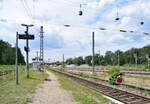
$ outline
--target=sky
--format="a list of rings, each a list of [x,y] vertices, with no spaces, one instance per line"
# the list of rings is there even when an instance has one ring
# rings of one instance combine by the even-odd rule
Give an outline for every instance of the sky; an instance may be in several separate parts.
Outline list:
[[[36,52],[39,51],[40,43],[39,39],[40,31],[40,26],[44,26],[44,59],[46,63],[48,60],[51,62],[59,60],[62,61],[62,54],[64,54],[66,58],[84,56],[92,54],[92,32],[96,33],[95,34],[95,52],[104,55],[106,51],[113,51],[120,50],[125,51],[133,47],[135,48],[139,48],[150,44],[150,36],[142,34],[145,32],[150,33],[150,11],[149,13],[150,7],[150,0],[0,0],[0,39],[9,42],[13,46],[15,46],[15,38],[16,32],[23,34],[26,28],[21,26],[22,23],[27,24],[34,24],[34,27],[29,28],[29,33],[35,35],[35,40],[30,40],[29,43],[30,50],[29,57],[30,62],[32,62],[32,58],[36,57]],[[22,52],[25,57],[24,45],[25,47],[25,40],[19,40],[19,46]],[[119,32],[120,29],[134,31],[134,33],[129,32],[123,33]],[[114,19],[117,17],[117,10],[118,12],[118,17],[120,18],[119,22]],[[80,10],[84,11],[82,16],[78,15]],[[144,21],[144,25],[140,25],[140,21]],[[105,28],[108,30],[101,30],[98,28]],[[70,27],[66,27],[63,25],[70,25]],[[83,6],[80,9],[80,4]]]

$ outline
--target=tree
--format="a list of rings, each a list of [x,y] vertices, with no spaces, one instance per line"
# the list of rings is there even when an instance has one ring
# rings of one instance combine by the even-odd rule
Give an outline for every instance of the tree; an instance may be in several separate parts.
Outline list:
[[[12,64],[10,65],[15,64],[15,56],[16,48],[11,46],[9,43],[2,40],[0,40],[0,64],[7,64],[5,65]],[[25,64],[24,58],[22,54],[20,49],[18,47],[18,63],[21,64]]]
[[[137,55],[138,63],[139,64],[143,64],[147,65],[147,60],[146,55],[149,55],[149,59],[150,57],[150,45],[146,46],[142,48],[132,48],[124,52],[120,50],[115,51],[114,53],[111,51],[107,51],[104,56],[99,54],[95,54],[94,59],[95,65],[118,65],[118,53],[119,55],[119,61],[121,66],[127,64],[135,64],[135,60],[134,55],[135,57],[134,53],[135,54]],[[91,66],[92,65],[91,61],[92,63],[92,56],[91,55],[85,56],[85,58],[84,58],[81,56],[76,58],[68,59],[66,62],[69,64],[77,64],[75,65],[87,64]]]
[[[90,55],[88,56],[86,56],[85,59],[85,63],[91,66],[92,65],[91,60],[92,62],[92,56]]]
[[[108,63],[110,65],[114,65],[115,54],[113,52],[109,51],[108,50],[105,54],[105,60],[108,66]]]
[[[71,65],[69,64],[73,64],[73,60],[74,59],[70,58],[66,60],[66,64]]]
[[[80,65],[84,64],[85,62],[82,56],[75,58],[73,61],[74,64],[79,66]]]

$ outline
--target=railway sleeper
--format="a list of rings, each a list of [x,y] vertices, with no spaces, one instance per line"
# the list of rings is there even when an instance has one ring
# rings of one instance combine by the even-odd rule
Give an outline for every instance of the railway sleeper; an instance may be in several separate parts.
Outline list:
[[[138,104],[150,104],[150,101],[145,100],[141,100],[141,101],[135,103]]]
[[[121,96],[120,94],[119,99],[122,99],[128,97],[130,95],[124,94],[122,95]]]
[[[138,99],[133,96],[130,97],[126,97],[128,98],[122,99],[123,100],[129,102],[137,100],[140,100]]]
[[[107,90],[112,91],[114,89],[105,87],[100,87],[99,89],[103,90]]]
[[[107,93],[108,95],[111,91],[112,93],[112,90],[106,89],[100,89],[101,91]]]
[[[106,93],[111,94],[111,95],[119,92],[120,91],[117,91],[113,89],[111,90],[108,91],[108,89]]]
[[[139,103],[144,101],[141,99],[135,99],[137,100],[133,100],[128,103],[131,104],[141,104],[143,103]]]
[[[124,95],[123,94],[122,92],[118,92],[118,93],[111,94],[111,95],[116,97],[117,99],[120,95]]]

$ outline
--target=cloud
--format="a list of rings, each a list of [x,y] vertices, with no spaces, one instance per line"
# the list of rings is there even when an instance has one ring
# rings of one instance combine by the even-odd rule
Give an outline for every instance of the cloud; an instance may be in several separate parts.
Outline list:
[[[51,36],[47,38],[47,37],[43,40],[45,40],[45,45],[46,47],[44,48],[49,49],[58,49],[63,48],[63,43],[64,45],[63,38],[62,37],[56,34],[52,34]]]
[[[96,53],[99,49],[103,55],[106,51],[110,50],[114,51],[120,49],[124,51],[132,47],[141,47],[149,44],[149,36],[142,35],[143,31],[149,32],[150,22],[149,23],[150,15],[149,11],[150,7],[150,1],[146,0],[141,0],[141,3],[137,0],[85,0],[87,1],[79,0],[35,0],[27,1],[22,3],[21,0],[1,0],[0,11],[1,12],[0,19],[0,39],[2,39],[9,42],[13,45],[15,45],[15,35],[17,30],[20,33],[24,33],[25,30],[26,29],[19,24],[25,23],[30,24],[34,24],[34,27],[30,28],[29,31],[30,34],[35,34],[35,40],[29,42],[31,50],[30,53],[30,62],[32,57],[36,55],[36,51],[39,51],[40,42],[39,44],[40,26],[43,25],[44,27],[44,43],[45,59],[51,58],[57,60],[62,60],[62,53],[64,53],[66,57],[71,57],[83,55],[83,56],[91,54],[92,39],[91,39],[93,30],[95,34]],[[115,21],[116,15],[116,7],[117,3],[119,6],[119,13],[120,21]],[[119,33],[119,29],[135,30],[135,33]],[[23,48],[25,44],[25,40],[19,40],[19,46],[22,50],[24,55],[25,55]],[[80,9],[79,5],[82,3],[87,4],[82,7],[83,12],[83,16],[79,16],[78,13]],[[144,25],[142,26],[140,25],[141,17],[143,17]],[[108,29],[105,31],[99,30],[100,27],[104,27]],[[72,27],[64,27],[63,24],[68,24]]]

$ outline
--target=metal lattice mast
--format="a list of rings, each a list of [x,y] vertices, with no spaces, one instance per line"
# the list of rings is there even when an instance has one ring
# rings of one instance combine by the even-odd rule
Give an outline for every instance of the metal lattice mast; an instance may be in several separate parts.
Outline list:
[[[40,61],[42,65],[42,69],[43,68],[44,60],[44,52],[43,39],[44,38],[43,33],[44,33],[43,30],[43,26],[41,26],[40,29]]]

